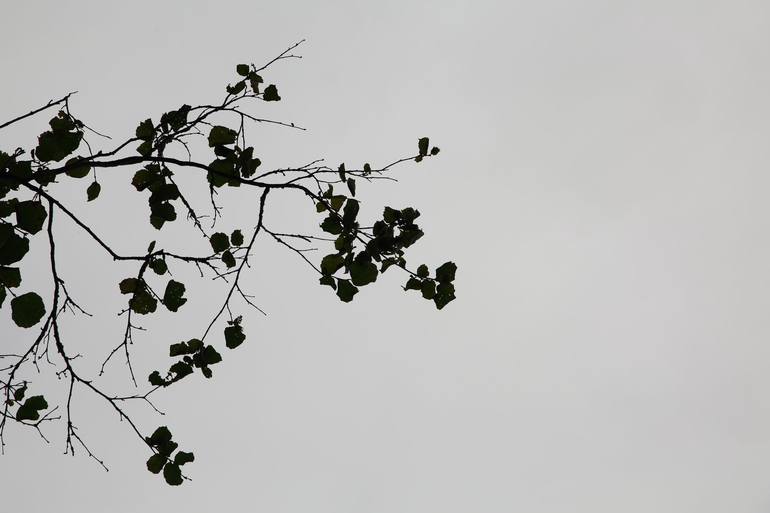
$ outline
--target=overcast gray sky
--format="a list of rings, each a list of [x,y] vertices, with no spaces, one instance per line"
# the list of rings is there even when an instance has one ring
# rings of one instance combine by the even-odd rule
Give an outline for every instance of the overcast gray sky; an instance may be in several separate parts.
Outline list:
[[[770,205],[767,201],[770,122],[770,5],[765,1],[525,1],[221,2],[3,2],[0,38],[0,118],[7,119],[74,89],[73,110],[90,125],[119,139],[129,136],[138,122],[181,104],[214,102],[240,62],[264,62],[301,37],[304,59],[279,63],[265,77],[278,85],[284,101],[258,107],[263,114],[308,126],[306,134],[267,126],[248,132],[265,166],[278,167],[325,157],[331,162],[382,163],[413,151],[417,138],[428,135],[443,150],[438,159],[398,169],[399,182],[360,187],[359,196],[372,214],[384,204],[418,206],[426,236],[413,250],[414,263],[458,262],[458,299],[441,312],[398,288],[403,278],[389,275],[344,306],[292,254],[264,243],[245,282],[269,317],[243,310],[249,343],[225,356],[210,382],[191,378],[158,398],[164,418],[137,404],[132,411],[145,430],[168,423],[183,448],[194,450],[193,481],[173,489],[143,469],[148,453],[104,405],[81,392],[74,408],[80,432],[111,469],[107,474],[85,456],[63,457],[64,425],[48,425],[49,446],[31,432],[10,428],[6,455],[0,459],[0,509],[21,512],[249,511],[282,512],[762,512],[770,510]],[[114,264],[81,234],[62,222],[61,272],[77,298],[98,317],[87,323],[70,320],[64,330],[74,346],[95,356],[82,367],[91,375],[122,332],[116,283],[135,269]],[[145,225],[146,197],[126,189],[131,172],[101,173],[102,198],[85,205],[83,183],[61,185],[60,196],[123,251],[144,248],[156,234]],[[136,364],[140,377],[155,369],[169,343],[195,336],[217,305],[223,288],[189,279],[190,302],[178,313],[145,322],[152,330],[137,337]],[[306,228],[319,220],[306,204],[274,194],[265,219],[276,229]],[[228,192],[231,227],[253,224],[255,197],[243,190]],[[2,134],[1,148],[29,147],[48,119],[44,115]],[[2,350],[25,342],[2,310]],[[171,228],[163,244],[180,247],[192,234],[182,226]],[[125,368],[115,363],[104,384],[126,389]],[[27,273],[30,284],[44,286],[48,275]]]

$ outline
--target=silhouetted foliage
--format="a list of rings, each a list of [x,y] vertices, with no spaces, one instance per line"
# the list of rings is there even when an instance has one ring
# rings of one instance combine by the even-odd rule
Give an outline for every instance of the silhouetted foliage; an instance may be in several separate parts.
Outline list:
[[[318,273],[318,281],[345,303],[353,300],[361,288],[374,283],[380,274],[394,266],[408,275],[404,290],[417,290],[439,310],[454,299],[455,264],[447,261],[432,272],[424,263],[412,271],[407,267],[406,250],[422,238],[418,209],[385,206],[379,219],[364,223],[359,218],[356,182],[384,179],[392,167],[407,161],[420,162],[439,153],[426,136],[417,140],[417,153],[381,167],[364,164],[361,168],[329,167],[319,160],[303,166],[260,171],[261,162],[247,142],[244,127],[248,122],[272,124],[303,130],[292,123],[255,117],[242,109],[248,101],[281,101],[276,84],[264,85],[263,72],[277,61],[297,57],[291,53],[300,41],[263,66],[237,64],[233,83],[226,85],[226,95],[219,105],[185,105],[138,123],[133,136],[112,149],[96,151],[86,136],[97,134],[70,111],[69,95],[0,125],[1,129],[53,107],[60,108],[29,153],[23,149],[0,153],[0,306],[18,328],[37,328],[20,354],[2,354],[0,388],[4,396],[0,430],[0,442],[4,448],[6,429],[10,422],[36,429],[44,439],[41,424],[63,417],[66,423],[65,452],[74,454],[76,444],[107,469],[79,435],[70,412],[74,391],[85,389],[95,394],[111,407],[149,450],[148,471],[162,475],[169,485],[180,485],[185,479],[181,467],[195,460],[193,453],[179,450],[170,430],[161,425],[147,437],[122,406],[125,401],[143,401],[154,408],[149,396],[197,373],[208,379],[223,360],[222,347],[233,351],[248,341],[243,315],[232,315],[236,302],[258,309],[239,282],[258,236],[265,236],[293,252]],[[129,351],[138,316],[151,315],[161,307],[183,315],[187,292],[186,284],[168,277],[171,266],[196,265],[201,275],[226,280],[230,288],[200,337],[169,344],[169,362],[148,374],[148,391],[119,396],[106,393],[92,376],[82,375],[60,332],[60,313],[67,311],[88,315],[74,300],[57,269],[55,228],[60,216],[70,219],[115,260],[136,262],[136,272],[118,279],[114,292],[125,295],[125,329],[121,341],[106,354],[99,376],[112,357],[122,352],[134,387],[138,386]],[[98,201],[101,190],[96,173],[97,168],[126,168],[133,171],[131,186],[148,200],[148,222],[157,230],[178,219],[178,211],[210,242],[211,253],[202,255],[176,254],[152,244],[136,255],[122,255],[66,206],[53,187],[61,181],[92,178],[83,195],[86,201]],[[298,193],[312,201],[323,234],[288,234],[271,231],[263,221],[268,195],[279,192]],[[216,202],[216,191],[223,187],[243,187],[255,191],[258,199],[255,227],[212,232],[223,208]],[[31,237],[48,237],[49,268],[24,271],[51,277],[51,292],[25,291],[19,265],[29,253]],[[204,227],[202,219],[173,178],[183,168],[199,171],[208,184],[213,212],[211,228]],[[62,415],[49,405],[32,372],[52,345],[56,372],[69,389]],[[187,137],[205,136],[212,154],[198,161],[189,150]],[[305,243],[326,245],[328,253],[317,263],[307,257]],[[177,145],[187,150],[188,160],[168,157],[165,150]],[[221,337],[208,337],[221,320]],[[235,120],[232,128],[221,124],[223,119]],[[4,350],[10,340],[4,335]]]

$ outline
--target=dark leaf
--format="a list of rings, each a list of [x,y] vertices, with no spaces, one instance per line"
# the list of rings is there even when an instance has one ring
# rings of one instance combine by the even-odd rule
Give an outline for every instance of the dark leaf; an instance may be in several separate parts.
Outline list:
[[[422,296],[426,299],[432,299],[436,294],[436,284],[433,280],[427,279],[422,282],[421,286],[421,290]]]
[[[436,281],[441,283],[445,283],[454,281],[457,267],[454,263],[450,261],[443,264],[435,270],[436,276]]]
[[[227,250],[230,246],[229,240],[226,234],[221,232],[217,232],[210,236],[210,243],[213,250],[217,253]]]
[[[134,293],[138,290],[140,283],[139,279],[133,278],[126,278],[119,283],[119,288],[122,294]]]
[[[229,128],[222,126],[213,126],[208,137],[209,146],[214,147],[220,145],[227,145],[234,144],[237,138],[237,132]]]
[[[319,279],[319,283],[323,285],[327,285],[336,290],[336,282],[334,278],[332,276],[328,275],[324,275]]]
[[[175,374],[173,381],[178,381],[188,375],[192,374],[193,370],[191,365],[183,361],[179,361],[170,366],[169,371]]]
[[[236,67],[236,72],[240,75],[245,77],[250,74],[249,73],[250,69],[248,65],[246,64],[238,64]]]
[[[42,318],[46,311],[44,304],[39,295],[33,292],[30,292],[16,297],[11,300],[12,318],[17,326],[24,328],[29,328],[37,324]]]
[[[87,161],[83,161],[82,163],[78,164],[78,162],[82,160],[79,156],[74,158],[70,159],[66,162],[65,166],[73,166],[72,168],[66,171],[67,176],[74,178],[82,178],[86,177],[89,173],[91,168]]]
[[[251,87],[254,93],[257,94],[259,93],[259,84],[263,83],[262,77],[255,72],[249,72],[248,78]]]
[[[54,131],[48,131],[41,134],[38,139],[38,145],[35,150],[35,156],[40,160],[44,162],[55,161],[60,161],[75,151],[78,147],[82,138],[82,132],[58,131]]]
[[[378,272],[377,266],[373,263],[369,262],[360,262],[355,261],[350,264],[349,269],[351,277],[352,283],[357,286],[364,286],[377,280]]]
[[[358,291],[358,288],[352,284],[349,280],[340,279],[337,283],[337,296],[344,302],[350,302]]]
[[[44,397],[39,395],[30,397],[18,408],[16,415],[16,419],[20,421],[25,420],[35,421],[40,418],[39,412],[48,408],[48,404]]]
[[[147,467],[150,472],[157,474],[162,470],[164,465],[167,461],[165,457],[159,454],[153,454],[147,461]]]
[[[129,301],[129,307],[138,314],[145,315],[156,311],[157,307],[157,301],[147,290],[141,289],[143,290],[137,290]]]
[[[14,399],[17,403],[18,402],[22,401],[25,395],[27,388],[26,382],[22,387],[17,388],[14,392]]]
[[[45,208],[40,202],[31,200],[18,202],[15,207],[17,223],[18,228],[32,234],[38,233],[42,229],[44,222],[47,217],[47,212]]]
[[[136,149],[137,152],[141,155],[145,157],[149,156],[152,152],[153,151],[152,142],[153,141],[149,140],[141,143]]]
[[[410,277],[404,287],[405,290],[421,290],[422,285],[422,281],[414,277]]]
[[[149,262],[149,266],[156,274],[161,275],[165,274],[168,269],[167,265],[164,259],[160,258],[155,258]]]
[[[236,261],[231,251],[227,250],[222,254],[221,258],[222,262],[229,268],[232,268],[236,266]]]
[[[149,383],[154,386],[162,386],[166,383],[165,382],[158,371],[156,370],[151,373],[148,378]]]
[[[424,157],[428,155],[429,142],[429,138],[428,137],[424,137],[419,139],[418,143],[419,155]]]
[[[385,207],[384,209],[383,218],[385,222],[389,224],[393,224],[397,222],[401,217],[401,212],[397,210],[390,207]]]
[[[279,101],[281,98],[278,93],[275,85],[271,84],[266,87],[263,94],[263,100],[268,101]]]
[[[10,288],[14,288],[19,286],[21,282],[21,277],[19,269],[14,267],[0,267],[0,283],[6,287]]]
[[[155,447],[163,443],[171,441],[172,435],[169,429],[165,426],[159,426],[147,440],[149,444]]]
[[[230,241],[233,246],[239,246],[243,245],[244,241],[244,238],[242,233],[241,230],[237,229],[231,233],[230,237]]]
[[[332,196],[329,202],[331,206],[331,208],[335,211],[339,211],[342,206],[347,198],[343,195],[336,195]]]
[[[342,232],[342,225],[338,216],[330,214],[320,225],[323,230],[330,234],[337,235]]]
[[[185,285],[182,283],[174,280],[170,280],[167,285],[164,293],[163,302],[167,309],[173,312],[176,312],[183,305],[187,302],[187,299],[183,297],[185,290]]]
[[[209,345],[202,350],[201,355],[202,362],[206,365],[212,365],[218,363],[222,361],[222,357],[216,350],[213,346]]]
[[[92,182],[87,189],[87,201],[91,201],[95,199],[99,196],[101,189],[101,185],[97,182]]]
[[[246,86],[245,81],[240,81],[235,84],[236,85],[231,86],[229,85],[225,88],[229,95],[230,94],[232,95],[236,95],[243,91],[244,90]]]
[[[343,212],[343,224],[347,227],[353,226],[357,217],[359,210],[360,206],[358,201],[353,199],[349,199],[345,205]]]
[[[152,120],[148,118],[140,123],[137,127],[135,133],[136,137],[141,140],[146,141],[151,141],[154,137],[155,131],[154,126]]]
[[[174,460],[174,463],[180,466],[194,461],[194,454],[190,452],[186,452],[181,450],[176,453]]]
[[[181,471],[178,464],[169,462],[164,465],[163,471],[163,475],[165,480],[169,485],[176,486],[183,484],[183,479],[181,475]]]
[[[320,266],[321,270],[324,275],[330,275],[334,274],[337,270],[341,268],[344,262],[344,258],[338,254],[329,254],[324,257],[321,262]]]
[[[239,346],[245,339],[245,335],[242,328],[239,324],[234,324],[236,325],[229,326],[224,329],[224,332],[226,345],[229,349],[233,349]]]

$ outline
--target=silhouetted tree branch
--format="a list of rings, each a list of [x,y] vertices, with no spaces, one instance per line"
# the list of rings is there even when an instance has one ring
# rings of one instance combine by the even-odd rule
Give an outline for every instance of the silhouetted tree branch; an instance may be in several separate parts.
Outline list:
[[[4,400],[0,415],[0,447],[5,448],[7,427],[12,424],[36,430],[45,441],[42,424],[63,418],[66,423],[65,453],[75,454],[76,446],[107,470],[106,466],[81,437],[71,409],[78,390],[94,394],[119,416],[150,452],[147,468],[175,486],[186,480],[180,467],[195,460],[192,453],[179,450],[168,427],[160,426],[148,436],[122,407],[128,401],[141,401],[160,413],[149,397],[198,372],[211,379],[213,367],[223,361],[220,342],[207,343],[216,325],[222,326],[222,340],[227,350],[234,350],[246,340],[243,316],[232,313],[238,303],[264,313],[242,287],[241,279],[258,238],[263,235],[296,255],[318,274],[320,284],[329,287],[342,302],[351,302],[361,287],[369,285],[392,266],[407,274],[404,290],[417,290],[440,309],[454,299],[455,264],[448,262],[430,272],[425,264],[412,269],[407,266],[406,250],[424,235],[415,221],[421,213],[413,208],[384,208],[381,218],[365,224],[360,222],[356,187],[357,181],[394,180],[388,173],[402,163],[427,159],[440,153],[426,138],[419,139],[416,152],[378,168],[367,163],[360,168],[330,167],[319,159],[303,166],[272,169],[258,173],[261,162],[247,142],[244,127],[247,122],[305,130],[293,123],[259,117],[244,111],[246,103],[281,101],[276,85],[265,85],[261,73],[278,61],[300,57],[292,53],[301,40],[262,66],[238,64],[235,83],[228,85],[221,104],[185,105],[162,114],[157,122],[150,119],[139,122],[134,135],[110,150],[94,151],[85,131],[99,135],[70,112],[70,94],[0,125],[0,130],[58,105],[60,109],[31,151],[0,152],[0,304],[18,328],[38,330],[14,353],[0,354],[0,392]],[[126,296],[125,328],[119,341],[105,356],[97,377],[87,377],[78,366],[80,355],[69,352],[60,328],[62,312],[90,316],[72,297],[57,267],[56,228],[62,219],[71,221],[114,260],[135,262],[135,273],[118,281],[119,292]],[[149,222],[157,231],[177,219],[177,206],[183,209],[192,225],[207,238],[212,252],[202,255],[161,248],[154,241],[144,250],[124,254],[67,206],[54,187],[63,180],[92,178],[86,190],[86,201],[97,201],[101,191],[96,169],[132,169],[132,186],[142,194],[149,193]],[[150,373],[144,391],[119,395],[106,392],[97,381],[115,355],[124,359],[132,385],[138,387],[130,350],[138,325],[135,318],[155,313],[160,305],[175,313],[187,302],[185,284],[167,277],[170,266],[195,266],[201,276],[227,281],[228,289],[199,337],[169,345],[169,356],[173,361]],[[264,223],[269,195],[300,193],[323,218],[319,226],[326,235],[275,232]],[[255,226],[249,230],[215,231],[223,207],[216,203],[217,189],[237,186],[256,193]],[[23,285],[20,264],[30,250],[29,240],[44,230],[48,238],[51,296],[47,302],[35,291],[15,292]],[[208,185],[212,224],[209,228],[174,179],[175,172],[185,169],[198,174]],[[50,406],[35,378],[42,362],[49,364],[68,387],[64,406]],[[213,154],[204,159],[194,158],[186,139],[194,136],[205,137]],[[307,257],[316,248],[302,245],[329,246],[329,252],[319,262]],[[187,160],[165,154],[170,147],[184,148]],[[235,118],[235,129],[213,121],[224,117]]]

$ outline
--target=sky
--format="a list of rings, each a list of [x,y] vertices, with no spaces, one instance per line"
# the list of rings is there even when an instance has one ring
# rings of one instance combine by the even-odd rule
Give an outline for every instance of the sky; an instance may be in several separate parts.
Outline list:
[[[0,503],[9,511],[133,512],[137,511],[404,512],[762,512],[770,510],[770,250],[767,161],[770,112],[770,5],[763,1],[622,0],[311,2],[149,2],[7,2],[0,39],[0,119],[6,120],[75,89],[70,107],[89,125],[120,140],[130,136],[139,121],[183,104],[218,100],[239,62],[263,63],[302,38],[301,59],[279,62],[264,75],[279,86],[282,102],[254,106],[255,113],[297,123],[309,131],[255,125],[248,133],[266,169],[326,158],[331,163],[384,163],[414,152],[417,139],[426,135],[443,150],[436,159],[397,168],[398,183],[359,184],[362,212],[375,216],[383,205],[417,206],[425,236],[410,252],[414,263],[457,262],[457,300],[440,312],[416,295],[402,292],[403,277],[387,274],[347,304],[339,303],[294,253],[262,241],[244,283],[267,316],[242,307],[248,340],[214,369],[214,379],[189,378],[156,398],[164,417],[137,403],[129,409],[145,431],[168,424],[181,448],[196,452],[184,486],[171,488],[144,469],[148,451],[104,404],[80,389],[72,406],[79,432],[111,470],[105,472],[85,455],[63,456],[65,425],[46,425],[47,445],[33,431],[9,428],[0,467]],[[114,263],[80,231],[60,219],[60,271],[74,295],[95,318],[68,318],[62,324],[84,374],[96,377],[101,360],[122,337],[118,281],[136,271],[131,265]],[[85,204],[85,182],[59,184],[57,196],[123,252],[140,251],[158,235],[146,222],[146,198],[129,187],[132,169],[101,172],[102,197]],[[138,376],[165,365],[168,344],[196,336],[219,305],[226,289],[181,268],[191,299],[178,313],[147,319],[133,349]],[[292,194],[270,194],[265,221],[275,231],[312,229],[320,218]],[[257,196],[245,189],[224,193],[227,227],[253,227]],[[48,120],[45,114],[3,131],[0,148],[31,147]],[[190,226],[178,221],[162,234],[164,247],[206,247]],[[27,263],[26,284],[46,290],[45,243],[41,238]],[[23,346],[29,334],[13,327],[5,308],[0,313],[0,352]],[[117,361],[99,381],[113,391],[132,391],[125,368]],[[51,398],[61,397],[63,386],[46,366],[36,380]],[[204,209],[207,199],[199,178],[180,176]]]

